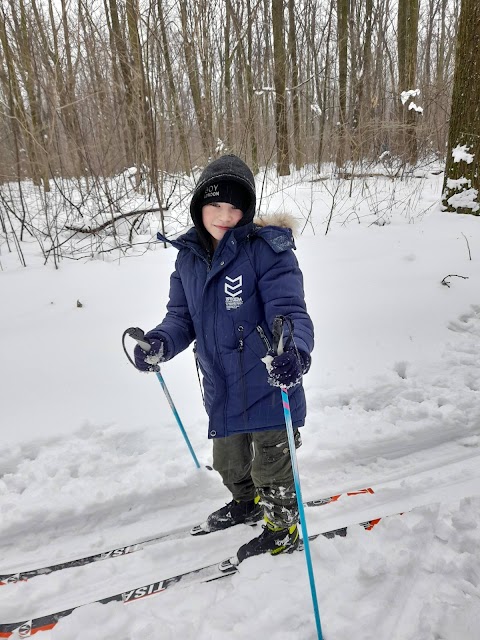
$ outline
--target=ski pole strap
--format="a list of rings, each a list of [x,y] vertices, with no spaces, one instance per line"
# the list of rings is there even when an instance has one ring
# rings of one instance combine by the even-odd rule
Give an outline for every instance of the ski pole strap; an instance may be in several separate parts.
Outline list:
[[[291,346],[292,342],[296,351],[296,346],[294,342],[293,335],[294,326],[292,319],[288,316],[279,315],[274,318],[272,330],[273,341],[272,348],[275,355],[280,355]],[[284,328],[287,324],[288,332],[287,339],[284,338]]]
[[[125,342],[125,338],[127,335],[134,339],[141,348],[147,353],[149,353],[151,349],[151,345],[144,337],[144,332],[141,328],[135,327],[130,327],[124,331],[122,338],[122,343],[124,352],[127,358],[132,365],[138,370],[138,369],[135,363],[132,359],[126,348]],[[152,366],[154,371],[159,371],[160,369],[158,365]]]
[[[151,347],[150,343],[144,339],[144,334],[143,330],[137,327],[132,327],[128,329],[127,328],[126,333],[135,340],[144,351],[148,353],[150,351]]]

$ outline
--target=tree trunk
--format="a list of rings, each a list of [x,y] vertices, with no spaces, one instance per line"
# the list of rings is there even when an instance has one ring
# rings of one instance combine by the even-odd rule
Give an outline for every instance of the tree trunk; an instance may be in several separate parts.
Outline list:
[[[347,78],[348,56],[348,31],[349,9],[349,0],[337,0],[337,11],[338,25],[337,29],[338,39],[339,73],[339,124],[336,160],[336,165],[339,169],[343,167],[345,162],[346,132],[347,116]]]
[[[32,26],[28,24],[24,1],[20,0],[20,20],[18,37],[20,52],[20,64],[19,72],[23,79],[26,92],[28,99],[28,106],[30,114],[34,159],[35,169],[34,180],[38,185],[41,181],[46,192],[50,190],[49,182],[48,159],[44,142],[44,135],[41,112],[36,85],[37,75],[34,71],[34,62],[30,44],[31,40],[28,30]]]
[[[230,6],[230,13],[237,36],[239,67],[237,78],[239,85],[240,101],[239,99],[240,111],[245,128],[245,136],[250,140],[251,163],[254,174],[258,173],[259,168],[258,161],[258,149],[255,130],[256,114],[252,67],[252,40],[253,18],[250,6],[250,0],[247,0],[247,11],[248,15],[247,28],[247,52],[244,45],[245,33],[242,27],[242,22],[231,6],[231,2],[227,0],[227,6]],[[243,88],[243,76],[245,76],[246,86],[246,101],[243,100],[244,91]],[[242,142],[242,147],[246,143]]]
[[[230,35],[231,37],[232,9],[230,0],[226,0],[225,13],[224,48],[224,75],[225,97],[225,108],[226,124],[225,131],[226,143],[228,150],[232,150],[234,146],[233,115],[232,102],[232,56]]]
[[[212,132],[208,131],[206,122],[205,111],[202,101],[200,80],[196,56],[193,44],[192,36],[189,32],[187,6],[185,0],[180,3],[181,20],[183,39],[183,45],[189,83],[196,117],[200,133],[201,143],[205,160],[208,160],[213,146]]]
[[[399,97],[402,92],[415,90],[417,61],[418,24],[419,16],[419,0],[399,0],[398,7],[398,39]],[[400,100],[399,104],[400,116],[400,122],[402,126],[403,134],[404,157],[412,166],[418,161],[418,154],[416,130],[416,125],[418,114],[414,108],[410,108],[414,101],[415,95],[404,103]]]
[[[84,166],[85,162],[82,163],[82,143],[77,111],[75,105],[75,77],[72,59],[72,49],[70,41],[70,31],[68,23],[67,8],[66,0],[61,0],[62,12],[62,21],[64,41],[66,68],[66,72],[64,76],[63,99],[62,107],[65,112],[65,119],[66,127],[69,137],[69,148],[72,156],[74,176],[79,177],[84,174]]]
[[[291,69],[291,78],[292,86],[291,91],[292,101],[293,123],[294,158],[296,169],[300,169],[302,165],[302,158],[300,142],[300,115],[298,90],[299,80],[299,73],[297,55],[296,24],[295,26],[295,0],[288,0],[289,25],[288,36],[288,45]]]
[[[290,162],[288,142],[288,129],[286,103],[286,57],[284,31],[284,0],[272,0],[272,18],[274,53],[274,75],[275,97],[275,120],[276,136],[277,158],[277,173],[279,176],[290,175]]]
[[[480,5],[477,0],[462,0],[456,51],[456,57],[447,159],[444,182],[443,203],[447,210],[459,213],[480,215],[480,40]]]
[[[127,46],[121,27],[118,13],[117,0],[109,0],[112,33],[116,51],[118,55],[120,70],[125,92],[126,110],[126,117],[128,128],[127,163],[130,165],[135,164],[137,156],[137,120],[134,111],[134,92]]]
[[[373,0],[366,0],[365,9],[365,33],[363,45],[363,64],[361,76],[358,85],[358,92],[357,111],[355,116],[357,132],[357,140],[356,149],[357,159],[364,159],[366,154],[368,154],[368,127],[370,118],[371,104],[371,84],[372,52],[373,14]]]
[[[38,165],[35,141],[32,132],[22,95],[22,91],[18,79],[17,71],[15,67],[12,49],[10,45],[6,17],[3,8],[1,8],[0,21],[0,42],[2,46],[5,61],[6,73],[5,83],[7,90],[9,109],[9,115],[11,119],[15,134],[16,145],[20,138],[27,150],[27,157],[30,170],[30,174],[35,184],[41,185],[41,175],[38,169]],[[21,168],[20,157],[17,153],[17,178],[21,179],[22,175]]]
[[[169,51],[169,47],[162,4],[162,0],[157,0],[157,8],[161,34],[162,47],[170,92],[170,97],[173,103],[175,118],[175,122],[179,135],[184,168],[187,174],[190,176],[191,166],[187,141],[182,113],[177,93],[176,82],[172,67]]]
[[[320,115],[319,132],[317,155],[317,171],[320,172],[323,155],[325,130],[327,114],[328,91],[330,75],[330,46],[332,30],[332,19],[334,4],[335,0],[331,0],[328,21],[325,56],[325,61],[323,77],[323,83],[322,96],[320,106],[321,111]]]
[[[253,26],[253,20],[254,16],[251,7],[250,0],[247,0],[247,13],[248,17],[247,26],[247,53],[245,66],[247,83],[248,99],[248,124],[250,141],[251,157],[251,166],[254,174],[257,174],[259,170],[258,155],[258,149],[256,137],[256,103],[255,99],[252,69],[252,48]]]

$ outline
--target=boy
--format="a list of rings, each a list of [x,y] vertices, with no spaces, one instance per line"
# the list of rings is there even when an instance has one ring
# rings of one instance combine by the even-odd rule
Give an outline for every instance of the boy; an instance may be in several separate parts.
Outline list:
[[[209,438],[213,438],[213,465],[232,495],[232,501],[208,516],[206,522],[191,531],[195,535],[212,532],[242,523],[253,523],[264,517],[265,525],[262,534],[241,547],[237,554],[239,562],[250,556],[268,552],[275,554],[292,551],[299,545],[298,514],[292,470],[279,385],[288,387],[296,446],[301,444],[298,428],[304,424],[307,411],[301,376],[308,371],[313,343],[313,326],[305,306],[302,275],[292,250],[294,246],[291,229],[275,226],[261,226],[253,222],[256,202],[254,177],[247,165],[235,155],[226,155],[212,162],[205,168],[193,193],[190,209],[194,227],[171,243],[179,252],[171,279],[167,313],[161,324],[144,335],[152,347],[148,355],[138,345],[135,349],[135,363],[140,370],[149,371],[155,363],[168,361],[196,340],[196,357],[203,375],[204,403],[209,419]],[[293,324],[293,334],[284,353],[276,356],[271,351],[273,320],[278,315],[288,316]],[[262,359],[268,354],[274,356],[267,368]]]

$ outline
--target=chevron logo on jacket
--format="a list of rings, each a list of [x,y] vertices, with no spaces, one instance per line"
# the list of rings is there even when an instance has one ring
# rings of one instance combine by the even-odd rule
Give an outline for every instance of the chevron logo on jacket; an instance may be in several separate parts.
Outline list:
[[[235,278],[225,277],[225,284],[224,289],[226,296],[226,306],[227,310],[236,309],[243,304],[243,299],[240,297],[242,293],[243,280],[243,276],[239,274],[239,276]]]

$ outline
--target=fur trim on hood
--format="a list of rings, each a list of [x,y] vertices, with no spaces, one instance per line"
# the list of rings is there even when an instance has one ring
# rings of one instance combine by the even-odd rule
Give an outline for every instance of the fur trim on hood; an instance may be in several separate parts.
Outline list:
[[[300,226],[298,220],[291,214],[283,212],[284,213],[277,213],[255,218],[253,222],[259,227],[275,226],[278,227],[291,229],[293,236],[297,236],[299,231]]]

